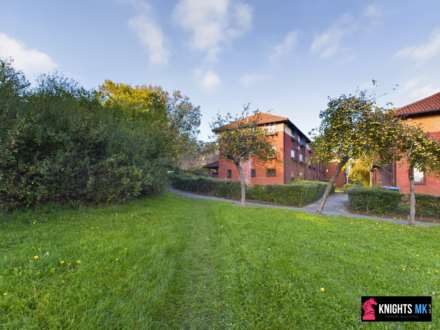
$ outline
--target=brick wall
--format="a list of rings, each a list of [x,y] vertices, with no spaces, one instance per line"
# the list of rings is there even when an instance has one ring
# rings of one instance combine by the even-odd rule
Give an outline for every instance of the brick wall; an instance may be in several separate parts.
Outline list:
[[[416,125],[422,128],[425,132],[432,133],[439,137],[440,131],[440,115],[434,115],[430,116],[427,116],[410,118],[405,121],[412,125]],[[425,174],[425,180],[423,184],[416,184],[416,193],[427,194],[433,195],[440,196],[440,180],[439,176],[431,173],[432,174]],[[401,192],[406,194],[409,193],[408,164],[406,160],[398,161],[395,167],[395,175],[396,186],[400,187]],[[440,141],[440,137],[436,139]]]
[[[329,181],[334,175],[336,172],[336,170],[338,163],[337,161],[333,161],[329,163],[328,162],[325,172],[325,180]],[[347,182],[347,177],[345,172],[341,171],[335,183],[336,187],[343,187]]]
[[[440,177],[433,174],[429,175],[425,175],[425,182],[422,184],[416,184],[416,193],[433,195],[440,196]],[[401,160],[396,165],[396,184],[400,189],[401,192],[406,194],[410,193],[409,192],[408,164],[406,160]]]

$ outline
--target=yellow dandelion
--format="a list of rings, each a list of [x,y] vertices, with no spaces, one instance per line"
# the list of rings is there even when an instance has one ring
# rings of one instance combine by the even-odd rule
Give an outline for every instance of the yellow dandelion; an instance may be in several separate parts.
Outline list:
[[[325,288],[321,287],[320,290],[320,292],[325,292]]]
[[[37,260],[40,258],[38,257],[40,256],[36,255],[32,257],[33,260]]]

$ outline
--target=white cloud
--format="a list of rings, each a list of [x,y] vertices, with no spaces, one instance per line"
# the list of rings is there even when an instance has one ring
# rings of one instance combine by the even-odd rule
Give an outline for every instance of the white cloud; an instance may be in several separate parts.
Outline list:
[[[14,39],[3,33],[0,33],[0,58],[7,59],[11,58],[13,61],[12,65],[17,69],[24,72],[31,79],[42,73],[47,73],[56,69],[57,65],[53,59],[47,54],[39,50],[28,48],[18,40]]]
[[[343,54],[346,59],[352,58],[350,54],[351,50],[346,44],[348,38],[351,37],[357,33],[366,32],[371,32],[371,28],[378,24],[383,16],[382,9],[374,4],[369,4],[364,8],[363,12],[356,15],[346,14],[341,16],[326,29],[316,36],[313,40],[310,48],[311,52],[323,58],[329,58],[334,56]]]
[[[429,96],[440,91],[440,83],[432,83],[432,81],[425,76],[419,76],[406,81],[401,87],[397,97],[397,105],[401,106],[409,103],[417,101],[421,99]]]
[[[174,19],[177,23],[185,31],[191,35],[191,43],[193,48],[206,52],[208,59],[215,60],[219,52],[226,42],[241,36],[251,28],[253,15],[252,7],[245,3],[241,2],[234,2],[227,0],[179,0],[174,10]]]
[[[431,35],[428,41],[419,45],[405,48],[402,49],[397,52],[396,55],[398,57],[410,59],[420,64],[437,57],[440,56],[440,29],[436,29]]]
[[[253,10],[251,6],[245,3],[237,3],[233,9],[233,20],[236,26],[232,25],[229,30],[230,37],[239,37],[244,33],[251,29],[252,25],[253,15]]]
[[[270,59],[273,61],[280,59],[280,58],[285,56],[291,52],[293,50],[297,43],[298,36],[298,32],[296,31],[289,31],[284,38],[279,44],[274,47],[272,52],[270,55]]]
[[[343,46],[342,42],[345,37],[358,28],[352,16],[348,15],[345,15],[341,17],[333,24],[321,33],[315,37],[312,43],[310,48],[312,52],[318,55],[322,58],[329,58],[347,49]]]
[[[363,15],[374,22],[382,18],[383,14],[382,9],[376,5],[374,4],[370,4],[365,7]]]
[[[130,28],[134,31],[142,44],[146,49],[148,53],[150,63],[155,64],[164,64],[168,63],[170,53],[166,46],[165,37],[161,28],[155,21],[151,13],[151,9],[147,3],[141,1],[136,3],[137,10],[142,13],[136,16],[131,18],[128,23]]]
[[[245,87],[250,87],[256,84],[266,81],[269,77],[268,75],[255,73],[248,73],[242,75],[239,80],[240,84]]]
[[[221,83],[221,80],[217,73],[211,70],[205,70],[207,71],[200,70],[196,70],[195,73],[195,78],[200,86],[204,89],[208,91],[212,91],[216,89]]]

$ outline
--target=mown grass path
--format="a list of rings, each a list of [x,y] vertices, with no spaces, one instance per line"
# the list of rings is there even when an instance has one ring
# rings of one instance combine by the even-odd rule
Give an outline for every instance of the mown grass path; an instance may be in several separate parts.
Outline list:
[[[74,329],[220,329],[343,329],[364,327],[360,320],[360,295],[433,295],[433,324],[368,324],[369,328],[388,329],[440,328],[440,322],[436,312],[437,296],[440,292],[440,227],[417,228],[367,220],[319,216],[285,210],[241,207],[215,201],[196,201],[168,194],[161,197],[146,199],[112,207],[29,211],[2,216],[0,223],[0,328],[13,329],[67,328]]]

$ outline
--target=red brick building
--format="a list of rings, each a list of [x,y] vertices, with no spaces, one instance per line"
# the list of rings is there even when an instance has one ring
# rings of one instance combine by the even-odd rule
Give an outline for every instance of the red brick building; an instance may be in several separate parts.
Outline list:
[[[335,160],[328,163],[325,169],[325,173],[324,180],[328,181],[335,175],[337,167],[339,162]],[[347,174],[345,170],[341,170],[335,182],[335,186],[339,188],[343,187],[344,185],[348,183],[348,181]]]
[[[264,161],[254,158],[251,159],[243,165],[247,184],[284,184],[289,182],[294,179],[319,180],[324,178],[324,170],[318,165],[311,164],[310,159],[312,152],[310,145],[310,139],[286,117],[279,116],[266,113],[261,113],[257,119],[257,124],[265,129],[275,151],[275,156],[271,159]],[[229,160],[222,158],[220,153],[218,173],[218,178],[226,180],[239,181],[239,175],[235,165]]]
[[[417,125],[423,129],[432,138],[440,141],[440,92],[433,95],[398,109],[396,114],[411,125]],[[424,173],[415,169],[416,193],[436,195],[440,195],[440,179],[437,175]],[[406,160],[401,161],[396,163],[394,168],[395,180],[395,185],[398,186],[403,193],[409,193],[408,165]]]
[[[400,108],[396,110],[396,115],[411,125],[416,125],[420,127],[432,138],[440,141],[440,92],[421,100]],[[374,180],[375,184],[380,186],[389,185],[393,185],[399,187],[401,192],[406,194],[409,193],[409,189],[408,166],[407,161],[404,159],[378,171],[375,171]],[[436,195],[440,196],[440,176],[422,172],[416,169],[414,173],[416,187],[416,193],[425,194]]]

